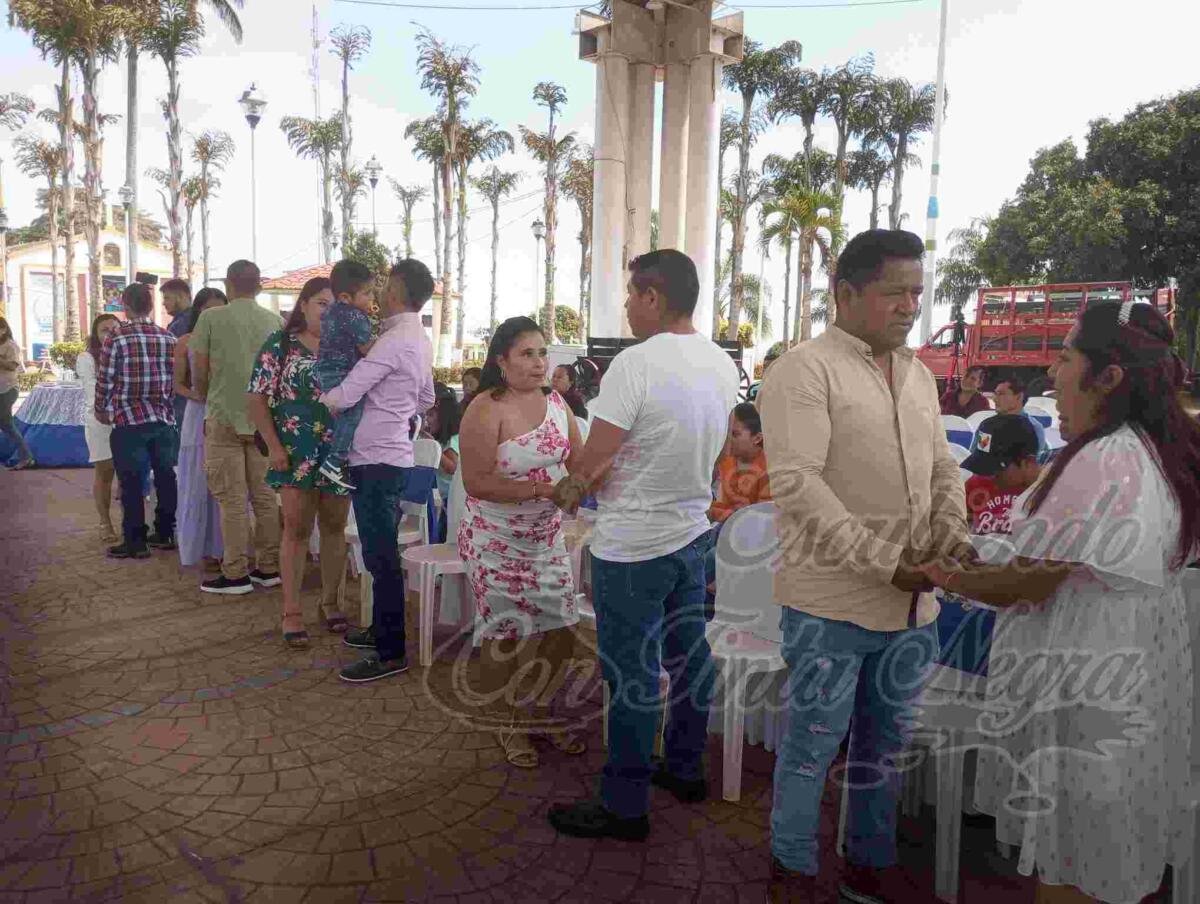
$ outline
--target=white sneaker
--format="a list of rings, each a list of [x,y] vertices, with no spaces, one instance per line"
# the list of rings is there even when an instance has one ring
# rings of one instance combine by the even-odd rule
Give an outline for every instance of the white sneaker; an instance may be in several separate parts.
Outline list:
[[[342,469],[332,467],[323,463],[319,469],[319,474],[326,478],[329,482],[338,487],[348,490],[352,490],[357,489],[355,485],[349,483],[344,474]]]

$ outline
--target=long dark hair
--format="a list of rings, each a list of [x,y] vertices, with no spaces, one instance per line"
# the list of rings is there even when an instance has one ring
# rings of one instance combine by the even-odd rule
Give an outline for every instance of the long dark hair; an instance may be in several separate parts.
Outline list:
[[[536,322],[528,317],[520,316],[507,319],[498,326],[490,342],[486,360],[481,372],[477,396],[490,391],[493,398],[499,399],[507,388],[498,363],[499,358],[506,356],[522,335],[536,332],[544,337],[544,333]]]
[[[197,292],[189,309],[186,333],[190,333],[194,330],[200,315],[204,311],[204,306],[214,298],[219,298],[222,304],[228,304],[228,300],[224,292],[218,289],[206,286]]]
[[[1081,315],[1070,347],[1087,357],[1088,371],[1083,378],[1085,388],[1092,385],[1107,366],[1118,365],[1125,373],[1118,386],[1104,398],[1100,424],[1073,439],[1054,459],[1047,474],[1031,495],[1026,508],[1031,515],[1037,511],[1070,461],[1090,442],[1110,435],[1127,423],[1135,429],[1171,489],[1180,512],[1182,527],[1173,566],[1179,568],[1189,562],[1200,544],[1200,424],[1186,414],[1178,398],[1187,370],[1172,350],[1174,332],[1159,310],[1148,304],[1133,304],[1127,326],[1118,324],[1121,302],[1105,302],[1089,305]]]
[[[303,304],[313,296],[326,289],[331,289],[332,284],[330,278],[320,277],[315,277],[308,280],[302,288],[294,306],[284,326],[284,331],[291,335],[297,335],[307,330],[307,324],[303,312]]]
[[[87,348],[89,352],[99,365],[101,346],[98,335],[98,328],[101,323],[109,319],[120,322],[120,318],[111,313],[101,313],[94,318],[88,338],[87,343]]]
[[[2,341],[7,341],[13,339],[13,333],[6,319],[2,316],[0,316],[0,331],[2,331],[3,339]]]
[[[435,400],[432,407],[438,411],[438,431],[430,434],[443,446],[452,438],[459,433],[461,418],[460,408],[455,392],[445,384],[439,381],[434,383]]]
[[[560,364],[554,370],[562,369],[567,373],[569,381],[569,388],[561,394],[564,401],[576,417],[587,419],[588,415],[586,406],[582,392],[578,389],[578,372],[573,364]]]

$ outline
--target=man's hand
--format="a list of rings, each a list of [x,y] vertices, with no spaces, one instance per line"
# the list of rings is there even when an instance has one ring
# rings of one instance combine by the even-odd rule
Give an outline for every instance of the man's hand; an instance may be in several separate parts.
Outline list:
[[[574,514],[587,491],[587,485],[577,477],[568,476],[559,481],[554,487],[551,499],[558,508],[568,514]]]
[[[920,568],[905,564],[903,559],[898,565],[891,581],[893,586],[905,592],[928,592],[933,590],[933,584],[924,571]]]
[[[977,551],[973,544],[964,541],[957,544],[949,551],[947,558],[952,562],[962,566],[968,566],[979,563],[980,559]]]
[[[98,422],[104,425],[111,425],[111,420],[108,414],[105,410],[98,408],[94,409],[94,414]]]
[[[284,447],[280,444],[276,444],[273,448],[269,448],[268,461],[270,469],[281,472],[288,470],[290,465],[288,453]]]

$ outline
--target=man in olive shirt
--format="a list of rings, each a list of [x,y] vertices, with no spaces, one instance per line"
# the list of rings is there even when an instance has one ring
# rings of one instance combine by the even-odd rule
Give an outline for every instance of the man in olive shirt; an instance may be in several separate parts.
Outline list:
[[[969,548],[962,481],[941,427],[935,380],[904,343],[918,311],[922,285],[923,243],[914,233],[873,229],[852,239],[836,264],[836,326],[785,354],[771,369],[759,397],[770,483],[778,507],[782,557],[776,576],[776,599],[782,606],[783,654],[789,669],[789,728],[777,754],[772,817],[772,901],[814,901],[819,807],[828,769],[849,729],[848,779],[851,785],[847,824],[847,867],[841,894],[855,903],[918,900],[896,866],[895,828],[899,778],[894,759],[905,749],[912,703],[937,655],[936,602],[916,565],[934,555],[967,556]]]
[[[266,338],[282,327],[281,317],[256,303],[261,284],[259,268],[251,261],[239,260],[229,266],[226,279],[229,304],[208,309],[200,316],[189,341],[194,358],[194,389],[208,400],[205,427],[205,467],[209,489],[220,506],[224,552],[221,577],[201,583],[203,592],[234,594],[252,593],[255,584],[270,587],[282,583],[278,573],[280,532],[276,494],[264,483],[269,460],[255,447],[254,430],[248,417],[246,392],[255,360]],[[254,511],[256,568],[251,572],[247,555],[249,536],[246,501],[248,494]]]

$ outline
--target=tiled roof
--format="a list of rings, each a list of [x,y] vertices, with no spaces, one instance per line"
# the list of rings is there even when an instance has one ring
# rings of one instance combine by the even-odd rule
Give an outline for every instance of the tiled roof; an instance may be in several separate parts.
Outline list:
[[[285,292],[290,291],[299,292],[309,279],[320,277],[328,278],[332,269],[333,264],[319,264],[291,271],[276,277],[264,280],[262,284],[263,291]],[[434,297],[439,297],[442,291],[441,280],[435,280]],[[458,293],[452,291],[452,296],[457,297]]]

